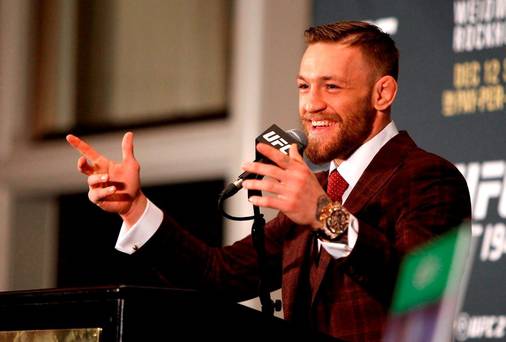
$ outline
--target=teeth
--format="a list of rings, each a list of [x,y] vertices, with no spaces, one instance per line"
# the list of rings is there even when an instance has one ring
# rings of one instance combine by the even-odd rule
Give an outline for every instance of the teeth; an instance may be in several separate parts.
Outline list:
[[[328,121],[326,120],[320,120],[316,121],[315,120],[311,121],[313,127],[327,127],[331,125],[332,124]]]

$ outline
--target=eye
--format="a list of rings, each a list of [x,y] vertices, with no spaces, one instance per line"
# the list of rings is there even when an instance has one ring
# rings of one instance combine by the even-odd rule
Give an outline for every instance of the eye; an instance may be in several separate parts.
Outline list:
[[[302,90],[307,89],[309,88],[308,84],[304,83],[300,83],[296,86],[298,86],[298,89]]]
[[[335,84],[329,83],[327,84],[326,85],[327,89],[333,89],[331,90],[338,89],[339,89],[339,86]]]

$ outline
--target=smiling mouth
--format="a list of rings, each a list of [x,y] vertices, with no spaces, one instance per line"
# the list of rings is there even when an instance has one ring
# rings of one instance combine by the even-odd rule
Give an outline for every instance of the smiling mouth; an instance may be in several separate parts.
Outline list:
[[[311,120],[311,126],[314,128],[327,127],[334,126],[336,123],[332,121],[326,120]]]

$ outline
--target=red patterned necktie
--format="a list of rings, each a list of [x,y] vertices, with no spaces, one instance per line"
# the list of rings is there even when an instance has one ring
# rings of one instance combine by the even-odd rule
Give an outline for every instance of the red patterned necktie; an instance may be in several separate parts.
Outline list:
[[[343,177],[339,173],[337,170],[333,170],[330,174],[328,180],[327,193],[333,202],[338,201],[342,203],[342,197],[349,185]]]

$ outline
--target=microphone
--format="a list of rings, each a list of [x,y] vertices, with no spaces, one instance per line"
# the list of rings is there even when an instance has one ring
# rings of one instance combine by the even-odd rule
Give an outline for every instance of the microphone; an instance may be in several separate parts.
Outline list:
[[[307,156],[304,152],[303,157],[304,161],[311,171],[314,173],[322,172],[327,171],[330,169],[330,162],[329,162],[318,164],[313,163]],[[306,135],[300,130],[296,129],[291,129],[286,132],[293,136],[300,142],[301,142],[304,147],[306,147],[308,142],[307,139]]]
[[[255,146],[260,142],[268,144],[287,154],[292,143],[298,144],[297,145],[299,153],[303,154],[304,149],[307,145],[307,139],[305,135],[302,131],[295,129],[284,131],[276,125],[272,125],[255,139]],[[238,192],[242,188],[242,184],[245,179],[252,179],[260,177],[256,174],[245,171],[235,180],[227,185],[220,196],[223,199],[229,198]],[[318,165],[314,164],[304,156],[304,160],[310,167],[313,172],[325,169],[325,166],[326,165]],[[271,163],[273,162],[256,151],[256,157],[255,162]],[[325,170],[329,170],[327,165]]]

